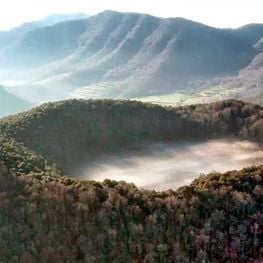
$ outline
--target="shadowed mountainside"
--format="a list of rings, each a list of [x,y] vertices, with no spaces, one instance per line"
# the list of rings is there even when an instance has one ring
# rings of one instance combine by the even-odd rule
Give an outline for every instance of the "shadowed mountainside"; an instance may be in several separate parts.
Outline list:
[[[226,80],[225,85],[228,87],[237,89],[236,90],[236,96],[234,97],[238,97],[247,101],[251,101],[256,102],[262,105],[263,101],[263,95],[262,91],[263,85],[263,52],[262,52],[256,56],[250,64],[249,66],[242,70],[240,72],[238,76],[229,80]]]
[[[263,142],[262,127],[262,120],[263,112],[260,106],[245,103],[238,101],[226,101],[209,104],[175,108],[164,108],[160,106],[130,101],[118,101],[102,100],[96,101],[71,100],[45,104],[30,111],[6,118],[0,121],[0,132],[13,139],[24,144],[29,149],[44,157],[51,163],[55,163],[63,171],[74,174],[75,169],[79,168],[81,164],[93,159],[102,154],[107,154],[131,150],[151,142],[168,141],[205,140],[215,138],[236,137],[255,140],[259,142]]]

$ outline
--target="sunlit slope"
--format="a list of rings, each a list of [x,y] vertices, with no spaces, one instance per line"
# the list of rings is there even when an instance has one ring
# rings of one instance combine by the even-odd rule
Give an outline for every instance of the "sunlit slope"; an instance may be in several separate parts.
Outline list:
[[[181,18],[172,18],[164,19],[141,14],[106,11],[85,20],[66,22],[28,32],[23,38],[0,54],[0,61],[3,68],[10,68],[15,67],[28,69],[20,74],[20,77],[28,79],[32,89],[37,88],[47,87],[54,89],[60,89],[71,96],[80,95],[88,97],[134,97],[167,93],[182,90],[196,89],[199,85],[199,81],[204,81],[216,77],[228,76],[236,73],[248,65],[259,51],[255,46],[263,35],[263,26],[259,24],[253,24],[235,30],[229,29],[218,29]]]

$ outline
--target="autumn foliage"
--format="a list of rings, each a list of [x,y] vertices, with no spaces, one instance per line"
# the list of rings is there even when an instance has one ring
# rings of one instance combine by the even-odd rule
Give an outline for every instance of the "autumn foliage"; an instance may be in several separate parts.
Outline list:
[[[0,121],[0,262],[146,262],[261,262],[263,258],[262,244],[263,240],[263,166],[246,168],[240,171],[234,171],[223,174],[214,173],[197,179],[189,186],[164,192],[148,191],[138,188],[132,184],[107,180],[103,182],[83,181],[64,176],[63,170],[71,171],[79,164],[74,159],[84,154],[86,158],[90,156],[90,151],[98,156],[106,149],[111,152],[129,149],[145,141],[203,139],[214,137],[233,136],[262,142],[262,120],[263,112],[261,107],[236,101],[229,101],[206,105],[198,105],[173,109],[133,102],[89,101],[69,101],[45,105],[28,112],[5,119]],[[63,166],[63,162],[70,160],[70,154],[64,151],[74,151],[71,166]],[[78,151],[77,147],[72,148],[74,140],[77,145],[86,146]],[[102,142],[109,145],[104,150]]]

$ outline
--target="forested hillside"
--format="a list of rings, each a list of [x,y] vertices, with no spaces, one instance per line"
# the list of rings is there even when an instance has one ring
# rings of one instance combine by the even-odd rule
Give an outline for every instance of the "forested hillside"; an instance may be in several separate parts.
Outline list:
[[[211,104],[176,108],[163,108],[155,105],[126,101],[85,101],[72,100],[45,104],[30,111],[0,120],[0,249],[0,262],[7,262],[143,262],[261,262],[263,258],[262,244],[263,240],[262,231],[263,166],[247,168],[222,174],[215,173],[201,177],[188,186],[164,192],[148,191],[138,188],[132,184],[107,180],[103,182],[85,181],[64,176],[63,170],[71,176],[70,172],[79,165],[78,159],[83,155],[86,159],[108,152],[117,152],[128,150],[151,141],[173,140],[204,140],[214,137],[218,138],[231,136],[253,140],[262,143],[263,139],[262,119],[263,113],[262,107],[237,101],[224,101]]]
[[[32,150],[48,159],[51,163],[55,162],[59,167],[65,171],[73,172],[81,163],[94,158],[104,153],[113,153],[135,149],[150,142],[167,141],[205,140],[215,138],[236,137],[255,140],[259,142],[263,141],[262,124],[263,111],[260,106],[232,100],[210,104],[173,108],[165,108],[155,105],[130,101],[92,100],[88,101],[82,100],[71,100],[45,104],[30,111],[6,118],[0,121],[0,131],[10,138],[13,138]]]
[[[11,176],[6,167],[1,163],[0,171],[1,217],[1,229],[0,233],[1,247],[0,262],[153,262],[241,262],[261,262],[263,258],[262,243],[263,239],[262,234],[262,203],[263,191],[262,185],[263,167],[248,168],[238,172],[229,172],[225,174],[214,174],[198,179],[190,186],[181,188],[176,191],[159,192],[140,190],[131,184],[106,180],[102,183],[78,181],[58,176],[56,172],[50,170],[46,171],[24,170],[21,165],[18,172],[23,174],[19,177],[15,176],[17,171],[13,167]]]

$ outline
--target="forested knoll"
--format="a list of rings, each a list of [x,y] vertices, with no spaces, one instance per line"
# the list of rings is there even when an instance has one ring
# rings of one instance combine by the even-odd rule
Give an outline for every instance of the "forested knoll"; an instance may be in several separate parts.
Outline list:
[[[71,172],[80,165],[82,161],[86,161],[103,154],[120,152],[133,149],[150,142],[167,141],[202,140],[229,136],[255,140],[259,142],[263,141],[262,124],[263,109],[259,106],[232,100],[203,105],[174,108],[166,108],[155,105],[129,101],[118,101],[102,100],[96,101],[71,100],[55,103],[49,103],[27,112],[6,118],[0,121],[0,131],[8,136],[23,144],[29,149],[43,156],[51,163],[55,162],[60,168],[67,172]]]
[[[73,167],[64,165],[68,160],[77,166],[76,158],[86,153],[86,157],[101,154],[105,151],[111,152],[131,149],[136,142],[163,140],[206,139],[213,137],[235,136],[262,142],[262,120],[263,112],[261,106],[235,101],[225,101],[212,104],[175,108],[167,108],[135,102],[109,101],[70,101],[46,104],[31,111],[3,119],[0,124],[0,193],[1,217],[0,243],[1,249],[0,262],[189,262],[260,262],[263,257],[262,185],[263,167],[254,167],[222,174],[212,174],[200,177],[189,186],[181,188],[176,191],[159,192],[142,190],[131,184],[106,180],[102,183],[76,180],[65,176],[59,169],[69,171]],[[57,164],[58,169],[53,166],[52,161]],[[73,156],[71,161],[69,151]]]

